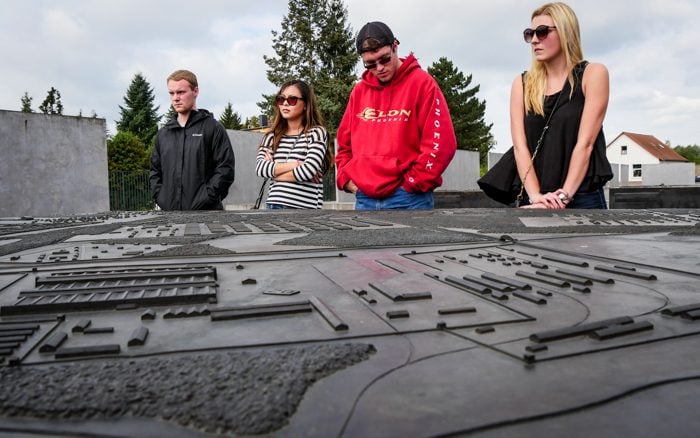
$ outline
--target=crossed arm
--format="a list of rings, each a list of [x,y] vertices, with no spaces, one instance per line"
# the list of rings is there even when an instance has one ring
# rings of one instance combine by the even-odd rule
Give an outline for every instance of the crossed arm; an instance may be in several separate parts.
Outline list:
[[[271,178],[276,181],[295,182],[320,182],[323,172],[324,161],[327,150],[327,132],[321,126],[311,129],[304,140],[305,144],[299,143],[300,148],[291,147],[291,151],[282,151],[274,154],[268,146],[260,147],[256,160],[256,173],[262,177]],[[277,154],[277,161],[274,159]],[[291,160],[287,157],[291,156]]]
[[[305,163],[299,160],[295,160],[293,161],[284,163],[280,162],[274,163],[273,170],[272,169],[273,176],[272,178],[277,181],[294,182],[298,182],[294,174],[294,169]],[[262,152],[264,156],[263,160],[270,162],[274,162],[274,159],[271,153],[265,148]]]

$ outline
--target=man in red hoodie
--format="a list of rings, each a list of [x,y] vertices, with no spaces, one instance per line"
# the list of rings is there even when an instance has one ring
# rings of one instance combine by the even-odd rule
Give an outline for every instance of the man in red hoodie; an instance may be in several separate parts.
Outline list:
[[[388,26],[381,22],[371,22],[363,26],[356,39],[356,45],[366,70],[352,91],[344,115],[337,132],[338,150],[336,157],[338,188],[356,195],[355,208],[359,210],[403,209],[433,209],[433,190],[442,184],[442,174],[452,159],[456,149],[456,139],[448,108],[442,92],[433,77],[423,70],[412,53],[400,59],[397,52],[399,43]]]

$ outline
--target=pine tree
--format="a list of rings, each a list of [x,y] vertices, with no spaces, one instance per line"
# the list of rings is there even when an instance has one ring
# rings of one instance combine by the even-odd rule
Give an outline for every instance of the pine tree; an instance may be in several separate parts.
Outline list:
[[[40,106],[39,105],[39,109],[43,114],[59,115],[63,115],[63,106],[61,102],[61,96],[59,91],[53,87],[47,92],[47,96]]]
[[[176,119],[178,115],[178,113],[177,113],[172,105],[171,104],[168,108],[168,112],[161,116],[161,120],[163,121],[163,124],[167,123],[169,120]]]
[[[343,116],[348,98],[356,79],[355,70],[358,58],[355,50],[353,32],[347,24],[347,10],[341,0],[330,0],[322,23],[320,36],[323,43],[318,47],[321,65],[314,87],[319,101],[319,105],[330,131],[335,132]]]
[[[154,107],[154,98],[153,89],[141,73],[136,73],[133,78],[124,98],[125,106],[119,106],[121,117],[116,123],[118,131],[126,131],[131,132],[137,136],[143,143],[147,147],[152,144],[155,135],[158,129],[158,123],[161,117],[158,114],[159,107]]]
[[[493,124],[486,124],[484,120],[486,104],[484,100],[480,101],[476,96],[480,88],[479,84],[469,88],[472,81],[472,74],[466,76],[454,66],[452,62],[444,57],[442,57],[428,68],[428,72],[435,78],[443,93],[447,102],[454,127],[458,145],[458,149],[478,151],[480,155],[480,162],[484,165],[487,161],[488,151],[492,149],[495,143],[491,130]]]
[[[275,56],[264,56],[264,60],[268,67],[267,74],[268,80],[277,87],[286,81],[292,79],[300,79],[308,83],[314,90],[318,99],[320,109],[326,120],[330,131],[334,132],[341,119],[350,91],[355,81],[355,69],[357,58],[353,48],[354,41],[351,28],[347,24],[347,10],[341,0],[289,0],[288,14],[283,17],[281,24],[281,31],[272,31]],[[257,103],[266,115],[272,115],[272,95],[265,95],[265,101]]]
[[[33,99],[33,98],[29,96],[27,91],[25,91],[25,92],[21,99],[21,112],[29,113],[33,112],[31,108],[31,103]]]
[[[243,128],[243,124],[240,116],[237,112],[233,111],[232,106],[229,101],[218,121],[227,129],[235,130],[239,130]]]

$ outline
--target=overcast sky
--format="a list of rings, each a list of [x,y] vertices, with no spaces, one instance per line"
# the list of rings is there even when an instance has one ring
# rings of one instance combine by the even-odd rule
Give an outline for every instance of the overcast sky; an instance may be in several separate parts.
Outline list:
[[[282,17],[287,14],[288,0],[202,0],[194,1],[131,0],[105,1],[71,0],[0,0],[0,109],[20,110],[20,99],[26,90],[33,99],[32,108],[36,111],[52,86],[60,90],[65,115],[91,115],[93,111],[106,120],[112,135],[123,98],[134,74],[140,71],[153,87],[160,113],[167,112],[168,100],[165,78],[174,70],[184,67],[197,73],[200,87],[198,106],[213,111],[218,118],[228,101],[243,118],[257,114],[256,102],[276,89],[267,80],[263,54],[273,55],[271,30],[280,30]],[[589,61],[606,63],[611,76],[611,96],[604,127],[608,143],[623,131],[650,134],[675,145],[700,144],[700,1],[694,0],[570,0],[581,24],[584,55]],[[492,131],[497,142],[496,151],[503,151],[511,145],[508,115],[509,88],[514,77],[530,65],[529,46],[522,41],[522,30],[530,25],[530,12],[542,3],[519,0],[346,0],[350,24],[355,34],[366,21],[386,21],[400,41],[399,55],[414,52],[424,69],[444,55],[481,87],[477,97],[486,100],[486,121],[493,124]]]

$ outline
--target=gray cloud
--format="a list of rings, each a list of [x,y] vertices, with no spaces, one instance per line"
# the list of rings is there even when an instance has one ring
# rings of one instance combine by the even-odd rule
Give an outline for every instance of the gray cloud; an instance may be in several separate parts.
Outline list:
[[[282,17],[287,13],[287,1],[203,0],[195,3],[164,0],[104,2],[69,0],[18,2],[2,0],[0,19],[0,78],[0,109],[19,110],[21,97],[26,90],[34,99],[32,108],[36,109],[52,85],[60,90],[66,114],[90,115],[93,110],[106,119],[112,133],[127,88],[134,74],[141,71],[153,86],[161,113],[167,112],[168,100],[164,81],[168,74],[179,67],[196,71],[200,81],[199,105],[219,114],[228,101],[243,117],[255,115],[261,95],[275,90],[266,78],[263,54],[273,55],[271,30],[279,30]],[[696,1],[672,0],[573,0],[568,3],[576,10],[581,23],[584,52],[589,60],[606,64],[611,74],[611,98],[605,125],[609,141],[623,131],[647,133],[676,144],[700,143],[697,121],[700,117],[700,60],[698,56],[700,5]],[[514,0],[493,0],[486,2],[455,0],[347,0],[350,23],[356,32],[366,21],[381,20],[389,24],[401,42],[400,53],[414,52],[425,68],[444,55],[481,87],[478,97],[487,101],[487,122],[492,123],[499,151],[510,146],[508,104],[510,85],[514,77],[529,66],[529,47],[522,41],[521,30],[529,25],[531,10],[540,4]]]

